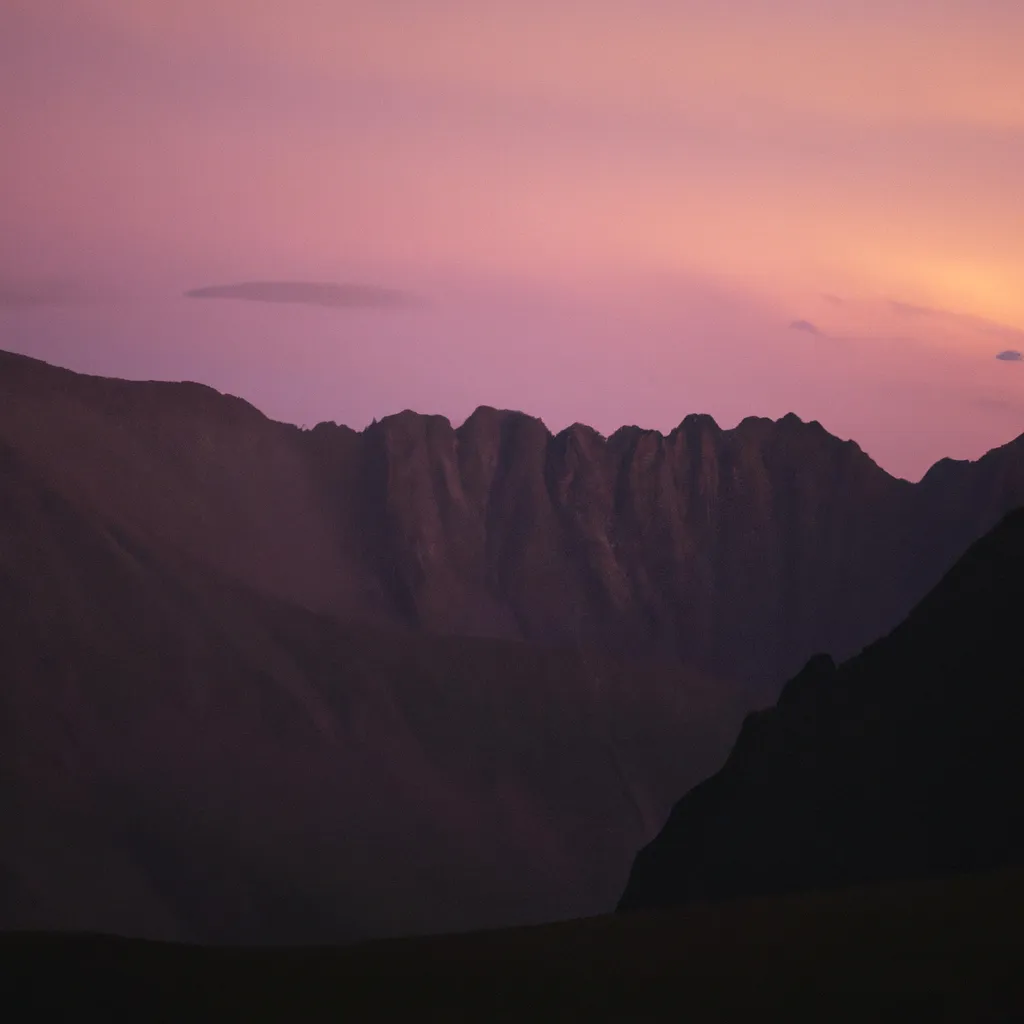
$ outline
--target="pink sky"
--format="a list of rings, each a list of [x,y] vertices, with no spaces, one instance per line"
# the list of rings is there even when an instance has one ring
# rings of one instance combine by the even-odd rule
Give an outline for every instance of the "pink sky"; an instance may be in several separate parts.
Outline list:
[[[581,419],[608,433],[623,422],[669,430],[689,412],[708,411],[727,427],[748,413],[777,416],[791,410],[861,444],[888,470],[914,478],[939,456],[971,457],[1024,431],[1024,363],[994,357],[1024,348],[1024,6],[1015,0],[734,1],[384,0],[361,4],[322,0],[6,0],[0,7],[0,346],[109,375],[195,378],[246,397],[272,415],[302,423],[331,418],[355,426],[407,406],[460,419],[482,402],[538,413],[554,430]],[[349,310],[179,298],[185,288],[255,279],[353,282],[413,290],[430,302],[418,310]],[[66,282],[83,301],[58,303],[50,282]],[[27,307],[14,298],[34,289],[55,301]]]

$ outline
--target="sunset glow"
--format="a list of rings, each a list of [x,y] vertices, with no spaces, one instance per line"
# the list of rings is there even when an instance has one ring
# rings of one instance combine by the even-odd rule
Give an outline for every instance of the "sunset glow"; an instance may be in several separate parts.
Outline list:
[[[811,4],[810,0],[514,2],[262,0],[12,0],[0,9],[0,113],[7,156],[0,164],[0,289],[59,279],[102,298],[106,311],[0,307],[0,345],[101,373],[190,377],[239,393],[280,418],[362,423],[410,404],[459,419],[480,403],[512,405],[542,415],[554,429],[583,419],[606,431],[626,421],[668,430],[690,411],[709,411],[727,426],[748,413],[780,415],[791,409],[859,442],[889,470],[914,477],[940,456],[973,457],[1024,430],[1024,368],[994,356],[1024,344],[1024,7],[1015,0]],[[285,311],[184,312],[184,289],[255,279],[351,282],[423,293],[431,307],[415,314]],[[131,348],[143,329],[142,296],[178,303],[173,313],[154,305],[145,353]],[[415,347],[415,356],[395,360],[395,345]]]

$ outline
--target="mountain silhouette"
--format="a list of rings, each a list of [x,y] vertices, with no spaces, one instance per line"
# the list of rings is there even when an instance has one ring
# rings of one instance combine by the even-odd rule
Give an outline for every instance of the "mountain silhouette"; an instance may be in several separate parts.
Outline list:
[[[1024,499],[1024,436],[974,462],[941,461],[917,485],[889,476],[858,447],[790,414],[777,421],[749,418],[724,431],[708,416],[688,415],[670,435],[626,426],[608,438],[578,424],[552,436],[541,421],[521,413],[480,408],[456,429],[445,418],[402,412],[358,432],[326,422],[309,431],[269,420],[249,404],[198,384],[124,381],[78,375],[26,357],[0,353],[0,436],[62,494],[142,542],[164,546],[265,593],[334,617],[436,633],[488,636],[682,662],[743,686],[749,708],[774,701],[779,685],[819,650],[844,659],[895,626],[969,545]]]
[[[1024,484],[1021,439],[970,463],[941,462],[916,486],[890,477],[858,448],[792,416],[720,429],[710,417],[690,416],[669,436],[627,427],[607,439],[579,424],[556,435],[526,414],[481,408],[456,430],[443,418],[400,413],[358,432],[326,422],[309,431],[270,420],[246,402],[195,383],[131,382],[77,374],[25,357],[0,352],[0,741],[0,928],[86,929],[205,942],[314,942],[519,924],[597,913],[615,905],[637,849],[655,837],[676,797],[719,768],[745,712],[776,698],[779,683],[817,649],[849,655],[896,623],[972,541],[1018,501]]]
[[[837,668],[827,655],[816,656],[785,686],[775,707],[749,716],[723,769],[691,791],[676,805],[660,835],[639,853],[619,909],[628,910],[722,898],[989,870],[1024,863],[1024,658],[1020,640],[1024,606],[1024,510],[1016,510],[970,548],[898,628]]]

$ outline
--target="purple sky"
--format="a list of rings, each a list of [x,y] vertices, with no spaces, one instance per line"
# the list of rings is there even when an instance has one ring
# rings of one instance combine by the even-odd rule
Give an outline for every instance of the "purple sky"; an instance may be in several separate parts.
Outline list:
[[[371,5],[310,0],[7,0],[0,8],[0,112],[6,156],[0,164],[0,345],[88,371],[124,376],[197,379],[248,398],[270,415],[305,424],[328,418],[357,426],[405,406],[462,420],[478,403],[525,409],[557,429],[581,419],[608,433],[625,422],[669,430],[689,412],[709,412],[728,427],[747,414],[778,416],[791,410],[863,445],[887,469],[914,479],[939,456],[974,457],[1024,430],[1024,298],[1024,6],[1016,2],[694,2],[379,0]],[[254,280],[352,283],[408,291],[427,300],[416,308],[357,308],[182,298],[186,289]]]

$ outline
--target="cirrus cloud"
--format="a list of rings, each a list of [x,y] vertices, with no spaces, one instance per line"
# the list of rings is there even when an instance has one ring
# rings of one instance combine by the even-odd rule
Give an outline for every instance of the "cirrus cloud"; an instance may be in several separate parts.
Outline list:
[[[201,287],[185,292],[185,297],[203,299],[229,299],[281,303],[293,303],[338,308],[361,309],[389,309],[406,308],[420,304],[420,300],[412,294],[396,289],[368,285],[294,281],[250,281],[235,284]]]
[[[59,306],[82,302],[86,296],[83,290],[70,282],[62,280],[12,280],[0,279],[0,309],[27,309],[37,307]]]

